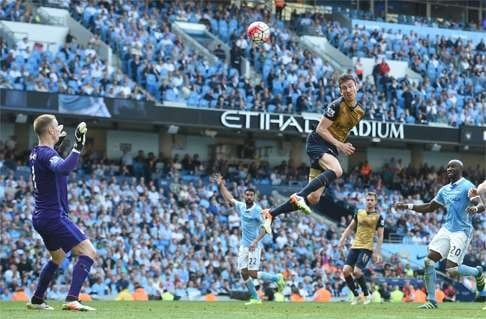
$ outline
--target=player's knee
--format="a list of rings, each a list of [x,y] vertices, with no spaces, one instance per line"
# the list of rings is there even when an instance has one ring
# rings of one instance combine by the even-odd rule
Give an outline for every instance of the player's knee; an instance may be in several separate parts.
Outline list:
[[[83,255],[89,257],[94,261],[97,255],[96,251],[94,247],[89,240],[86,240],[81,243],[74,249],[73,249],[76,254],[80,256]]]
[[[332,169],[336,175],[336,178],[340,178],[343,174],[343,171],[341,167],[339,166],[336,167]]]
[[[253,270],[249,271],[251,270],[248,271],[249,276],[255,279],[259,278],[258,277],[257,271]]]
[[[52,256],[51,258],[52,262],[53,262],[57,265],[59,266],[63,261],[64,260],[64,256]]]
[[[314,192],[310,194],[309,194],[307,198],[309,204],[314,205],[318,203],[320,199],[320,194],[318,192]]]
[[[90,249],[88,252],[87,256],[91,258],[94,261],[96,259],[97,255],[97,253],[95,249]]]
[[[424,260],[424,263],[425,267],[430,267],[428,266],[435,267],[435,261],[432,259],[428,257],[427,256]]]
[[[360,270],[362,269],[357,268],[355,270],[354,268],[353,274],[355,278],[360,278],[363,274],[364,273]]]
[[[247,269],[241,269],[240,271],[241,277],[242,275],[243,280],[247,280],[249,276],[249,273]]]
[[[449,276],[455,277],[459,275],[459,267],[457,266],[453,266],[455,267],[446,268],[446,271]]]
[[[345,277],[346,277],[350,276],[352,272],[352,268],[350,266],[346,265],[345,265],[343,269],[343,273]]]

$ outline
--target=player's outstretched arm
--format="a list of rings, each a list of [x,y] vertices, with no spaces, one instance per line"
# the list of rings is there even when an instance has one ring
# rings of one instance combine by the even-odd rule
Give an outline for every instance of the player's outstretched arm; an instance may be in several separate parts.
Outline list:
[[[234,198],[233,196],[229,191],[224,184],[224,181],[221,175],[222,174],[216,174],[215,176],[217,184],[221,194],[225,200],[226,201],[232,203],[236,200]]]
[[[338,250],[342,250],[344,246],[346,239],[351,235],[354,230],[356,226],[356,222],[354,218],[349,225],[347,227],[342,234],[338,244]]]
[[[407,209],[422,213],[427,213],[432,212],[442,207],[441,205],[433,200],[428,203],[421,204],[403,203],[400,202],[395,204],[394,207],[397,209]]]
[[[319,135],[322,138],[326,141],[334,145],[338,150],[340,152],[348,156],[352,155],[355,150],[354,146],[350,143],[343,143],[336,139],[331,133],[328,128],[332,125],[333,121],[326,117],[327,116],[322,116],[322,117],[316,129],[316,131]]]

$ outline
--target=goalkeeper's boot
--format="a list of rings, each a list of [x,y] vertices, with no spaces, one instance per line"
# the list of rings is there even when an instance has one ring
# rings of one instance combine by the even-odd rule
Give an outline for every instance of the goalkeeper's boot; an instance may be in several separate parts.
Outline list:
[[[77,311],[81,311],[85,312],[86,311],[95,311],[96,309],[92,307],[85,305],[81,304],[79,301],[75,300],[76,301],[67,301],[63,304],[62,309],[63,310]]]
[[[26,304],[26,306],[28,309],[37,310],[54,310],[54,308],[50,306],[44,302],[43,302],[39,304],[29,302],[29,303]]]
[[[354,306],[354,305],[358,305],[359,301],[359,296],[353,296],[351,300],[350,304]]]
[[[306,202],[304,198],[296,194],[292,194],[290,198],[290,202],[295,205],[298,209],[306,215],[307,215],[311,214],[312,210],[311,209]]]

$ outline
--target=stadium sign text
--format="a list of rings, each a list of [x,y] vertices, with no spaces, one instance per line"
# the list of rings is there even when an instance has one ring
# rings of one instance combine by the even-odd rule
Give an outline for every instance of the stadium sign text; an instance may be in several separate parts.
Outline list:
[[[264,113],[248,111],[226,111],[221,114],[220,119],[223,126],[228,128],[239,129],[253,129],[266,131],[275,130],[285,132],[296,131],[300,133],[310,133],[321,118],[321,115],[316,113],[302,113],[302,115],[275,114],[271,113]],[[404,139],[404,124],[363,120],[351,132],[352,135],[363,137],[398,139]]]

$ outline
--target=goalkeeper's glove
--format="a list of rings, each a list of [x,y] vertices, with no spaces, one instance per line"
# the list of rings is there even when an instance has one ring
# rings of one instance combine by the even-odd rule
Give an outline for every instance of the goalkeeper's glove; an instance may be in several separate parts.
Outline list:
[[[59,125],[59,132],[60,130],[59,138],[58,142],[54,145],[54,149],[57,151],[59,151],[62,144],[64,140],[67,135],[68,134],[64,131],[63,130],[63,125]]]
[[[85,144],[86,137],[87,127],[85,122],[80,122],[82,123],[79,123],[76,129],[75,134],[74,149],[79,152],[81,152]]]

